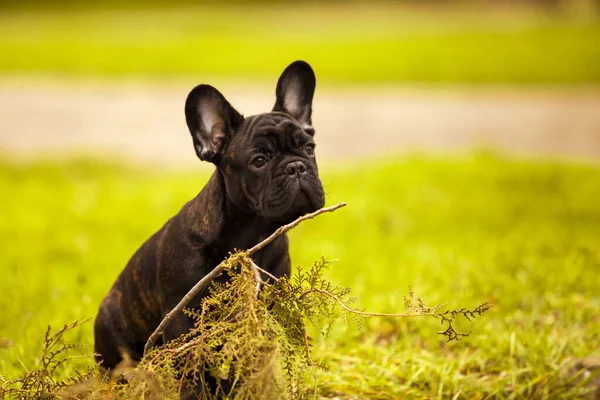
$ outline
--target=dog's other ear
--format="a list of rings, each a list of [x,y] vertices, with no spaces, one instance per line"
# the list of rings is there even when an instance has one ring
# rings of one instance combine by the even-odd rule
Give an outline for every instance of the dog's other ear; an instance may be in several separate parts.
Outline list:
[[[312,103],[316,84],[316,80],[314,72],[310,65],[303,61],[295,61],[284,70],[278,81],[276,89],[276,101],[273,110],[287,113],[299,122],[305,131],[309,134],[314,134],[311,117],[312,115]]]
[[[218,165],[221,160],[226,146],[244,119],[242,115],[235,110],[219,91],[209,85],[198,85],[189,93],[185,105],[186,122],[192,136],[195,150],[197,155],[201,160],[211,162]]]

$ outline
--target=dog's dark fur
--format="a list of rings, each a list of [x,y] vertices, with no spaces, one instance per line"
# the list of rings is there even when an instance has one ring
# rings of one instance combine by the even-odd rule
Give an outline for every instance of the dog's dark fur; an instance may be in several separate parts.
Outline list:
[[[276,102],[271,112],[243,118],[214,87],[200,84],[190,92],[185,105],[185,113],[196,153],[200,159],[214,163],[216,170],[202,191],[141,246],[128,263],[103,301],[95,322],[95,349],[102,366],[110,371],[120,362],[124,351],[134,360],[141,360],[145,343],[162,319],[198,281],[222,261],[233,249],[247,249],[265,238],[281,225],[324,206],[324,195],[314,155],[313,130],[311,119],[313,96],[316,82],[314,72],[306,62],[298,61],[288,66],[279,79],[276,90]],[[283,235],[253,256],[256,263],[277,277],[291,273],[287,237]],[[190,331],[194,322],[187,316],[180,313],[166,329],[158,345]],[[202,293],[189,304],[199,305]]]

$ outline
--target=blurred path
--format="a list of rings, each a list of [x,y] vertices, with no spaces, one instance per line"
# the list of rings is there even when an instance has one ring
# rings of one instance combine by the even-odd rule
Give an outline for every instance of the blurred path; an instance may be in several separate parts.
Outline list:
[[[457,152],[475,148],[490,148],[522,155],[579,158],[600,161],[600,90],[556,90],[527,89],[516,91],[485,89],[459,90],[412,89],[408,88],[330,90],[318,87],[314,108],[314,122],[316,130],[320,162],[385,154],[395,154],[418,151],[435,152]],[[184,120],[183,107],[186,95],[196,82],[147,85],[131,83],[62,83],[55,81],[26,82],[0,80],[0,153],[28,157],[40,155],[53,157],[71,153],[113,156],[154,164],[178,166],[197,162]],[[275,100],[272,86],[243,86],[231,84],[215,84],[236,108],[247,115],[269,110]]]

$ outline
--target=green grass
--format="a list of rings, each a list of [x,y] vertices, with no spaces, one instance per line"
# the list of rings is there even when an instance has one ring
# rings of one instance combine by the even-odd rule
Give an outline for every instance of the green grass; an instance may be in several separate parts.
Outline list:
[[[361,398],[482,398],[490,396],[521,398],[575,398],[578,390],[569,386],[568,368],[575,359],[595,352],[600,331],[600,242],[600,169],[592,166],[512,161],[480,154],[472,157],[449,159],[414,157],[335,169],[324,165],[321,172],[330,204],[346,200],[348,207],[304,223],[291,233],[293,265],[308,265],[321,256],[337,260],[328,276],[334,283],[351,287],[358,299],[357,306],[373,311],[403,312],[403,296],[411,285],[415,293],[430,303],[447,302],[449,307],[473,307],[487,300],[497,305],[473,323],[458,323],[457,329],[474,332],[464,341],[447,343],[437,333],[441,325],[433,319],[396,320],[374,319],[363,321],[362,326],[340,324],[326,345],[317,336],[315,357],[328,361],[331,370],[316,373],[314,386],[320,395]],[[95,316],[99,303],[134,250],[199,190],[208,177],[206,171],[181,173],[149,171],[85,161],[20,165],[6,161],[0,163],[1,216],[0,221],[0,311],[0,337],[12,343],[0,349],[0,374],[13,378],[34,363],[43,331],[49,323],[57,327],[72,320]],[[79,331],[75,340],[92,344],[91,322]]]
[[[600,28],[599,18],[589,16],[585,19],[559,18],[519,8],[506,8],[482,10],[456,9],[439,6],[421,8],[362,4],[353,6],[315,5],[305,7],[264,5],[251,7],[149,9],[104,11],[85,9],[74,12],[40,11],[5,11],[0,27],[0,71],[14,73],[35,73],[72,76],[118,76],[171,77],[179,75],[220,76],[245,78],[271,77],[294,59],[306,59],[314,65],[321,83],[386,82],[553,84],[580,84],[600,82],[600,48],[597,44]]]

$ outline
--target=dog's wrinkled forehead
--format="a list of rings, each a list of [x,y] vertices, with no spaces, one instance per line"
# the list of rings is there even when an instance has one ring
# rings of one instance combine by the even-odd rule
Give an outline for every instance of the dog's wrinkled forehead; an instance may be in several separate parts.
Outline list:
[[[251,116],[245,119],[237,134],[244,137],[244,139],[252,142],[259,141],[263,138],[271,138],[273,142],[277,143],[279,147],[285,147],[290,146],[297,147],[304,141],[308,140],[313,132],[312,127],[308,127],[309,132],[305,129],[295,120],[285,113],[279,112],[272,112]]]

